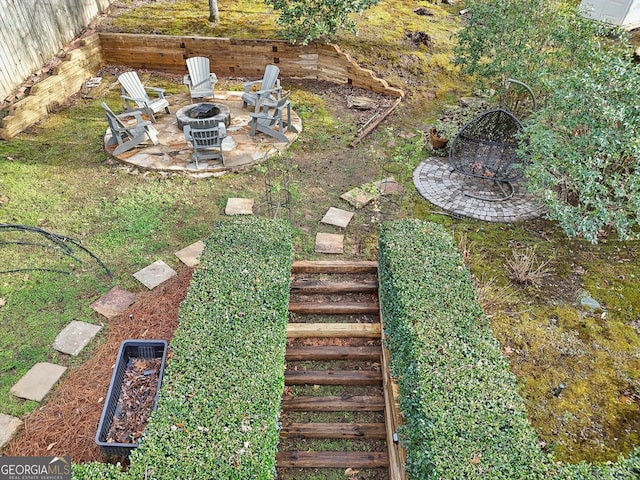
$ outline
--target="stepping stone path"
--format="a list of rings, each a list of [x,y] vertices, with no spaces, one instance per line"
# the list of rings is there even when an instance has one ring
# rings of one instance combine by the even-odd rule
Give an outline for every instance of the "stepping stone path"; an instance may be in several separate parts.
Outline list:
[[[4,414],[0,414],[0,449],[10,440],[15,432],[23,422],[19,419],[9,415]]]
[[[340,254],[344,253],[344,235],[327,233],[317,233],[316,237],[315,252],[320,253],[325,253]]]
[[[134,277],[146,286],[150,290],[154,288],[177,274],[178,273],[161,260],[159,260],[133,274]]]
[[[17,397],[40,402],[44,398],[65,372],[68,367],[45,362],[35,364],[9,391]]]
[[[254,199],[238,198],[228,198],[225,210],[225,215],[252,215],[253,211]]]
[[[137,300],[137,296],[133,293],[127,291],[117,286],[111,289],[104,295],[90,305],[93,310],[109,319],[119,314],[125,310]]]
[[[186,265],[190,267],[195,267],[200,263],[198,258],[202,252],[205,246],[203,241],[199,241],[182,249],[174,254]]]
[[[331,206],[321,221],[323,223],[332,225],[337,226],[342,228],[346,228],[351,220],[354,214],[355,213],[347,211]]]
[[[53,347],[56,350],[66,354],[77,356],[80,352],[100,330],[101,326],[79,321],[72,321],[59,333],[54,342]]]

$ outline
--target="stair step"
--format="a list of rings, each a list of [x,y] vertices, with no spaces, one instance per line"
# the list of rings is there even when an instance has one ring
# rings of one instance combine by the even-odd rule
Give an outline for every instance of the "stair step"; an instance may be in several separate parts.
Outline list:
[[[286,328],[288,338],[308,338],[321,337],[344,338],[375,338],[379,339],[381,336],[381,328],[379,323],[289,323]]]
[[[378,265],[377,261],[293,261],[291,269],[292,273],[377,273]]]
[[[368,360],[379,361],[382,353],[380,346],[347,347],[341,346],[317,346],[313,347],[287,347],[286,352],[286,361],[295,361],[312,360],[316,361],[347,360]]]
[[[381,385],[382,379],[382,375],[380,371],[318,371],[305,370],[307,371],[285,371],[285,385],[356,385],[360,386],[365,385]]]
[[[335,282],[316,280],[296,280],[292,282],[290,289],[295,293],[312,294],[325,294],[348,293],[376,293],[378,289],[378,282],[375,280],[369,280],[357,282]]]
[[[386,439],[386,431],[384,423],[293,423],[289,422],[282,425],[280,432],[280,438],[289,438],[293,437],[319,439]]]
[[[375,468],[388,466],[388,457],[387,453],[379,452],[312,452],[290,451],[288,452],[278,452],[276,459],[277,467],[284,468]]]
[[[379,313],[379,302],[328,302],[324,303],[318,302],[289,302],[289,311],[294,313],[305,314],[356,314]]]
[[[307,411],[326,412],[349,411],[364,411],[375,412],[384,411],[385,404],[384,397],[380,396],[285,396],[282,400],[282,411]]]

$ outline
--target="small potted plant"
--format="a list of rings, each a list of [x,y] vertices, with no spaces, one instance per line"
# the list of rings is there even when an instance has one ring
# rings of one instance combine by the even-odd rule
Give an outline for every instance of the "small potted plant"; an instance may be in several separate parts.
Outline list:
[[[445,107],[442,114],[429,131],[429,140],[432,146],[436,151],[445,148],[450,140],[455,137],[465,124],[490,107],[486,101],[480,101],[472,104],[450,105]]]

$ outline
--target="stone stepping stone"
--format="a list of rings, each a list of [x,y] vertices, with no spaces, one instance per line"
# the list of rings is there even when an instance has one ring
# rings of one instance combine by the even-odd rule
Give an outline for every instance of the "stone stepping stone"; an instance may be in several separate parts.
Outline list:
[[[17,397],[40,402],[48,394],[51,389],[66,371],[67,367],[45,362],[35,364],[9,391]]]
[[[59,333],[54,342],[53,347],[56,350],[69,355],[77,356],[82,350],[100,330],[101,326],[73,320]]]
[[[346,228],[353,217],[354,213],[331,206],[321,221],[323,223],[332,225],[337,226],[342,228]]]
[[[253,211],[254,199],[240,198],[229,198],[226,205],[225,210],[225,215],[252,215]]]
[[[399,194],[404,191],[403,185],[398,182],[392,177],[389,177],[373,183],[379,191],[381,195]]]
[[[344,253],[344,235],[339,234],[323,233],[317,233],[316,237],[315,252],[318,253],[340,254]]]
[[[13,435],[23,422],[18,418],[4,414],[0,414],[0,450],[9,442]]]
[[[177,274],[178,273],[161,260],[159,260],[133,274],[134,277],[146,286],[150,290],[154,288]]]
[[[117,286],[111,289],[104,295],[90,305],[93,310],[109,319],[121,313],[125,310],[137,300],[136,294],[127,291]]]
[[[341,195],[340,197],[356,208],[362,208],[375,199],[378,195],[364,190],[360,187],[357,187]]]
[[[200,263],[198,258],[202,252],[205,246],[203,241],[198,241],[182,249],[174,254],[186,265],[190,267],[195,267]]]

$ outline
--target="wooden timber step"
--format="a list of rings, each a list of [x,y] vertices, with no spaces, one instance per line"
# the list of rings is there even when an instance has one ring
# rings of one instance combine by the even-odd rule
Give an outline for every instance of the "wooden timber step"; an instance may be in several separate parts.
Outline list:
[[[378,385],[382,385],[382,373],[379,371],[322,371],[302,370],[304,371],[285,371],[285,385],[346,385],[351,386]]]
[[[370,338],[381,339],[381,328],[379,323],[289,323],[286,328],[287,338],[310,338],[319,337],[342,338]]]
[[[291,438],[291,437],[315,439],[386,439],[386,429],[384,423],[296,423],[288,422],[283,424],[280,433],[280,438]]]
[[[377,346],[347,347],[341,346],[316,346],[312,347],[287,347],[286,352],[286,361],[299,361],[303,360],[318,361],[349,360],[379,360],[382,354],[381,347]]]
[[[379,313],[379,302],[289,302],[289,312],[301,314],[333,314],[337,315],[344,314],[354,314]]]
[[[378,265],[377,261],[294,261],[292,265],[291,273],[377,273]]]
[[[292,467],[295,468],[371,468],[388,467],[388,457],[387,453],[381,452],[319,452],[285,451],[283,452],[278,452],[276,458],[277,467],[282,468]]]
[[[290,288],[294,293],[311,294],[327,294],[350,293],[376,293],[378,289],[378,282],[375,280],[369,280],[357,282],[335,282],[315,280],[305,280],[297,280],[293,281]]]
[[[285,396],[282,400],[282,411],[310,411],[321,412],[358,411],[377,412],[384,411],[385,404],[384,397],[380,396]]]

